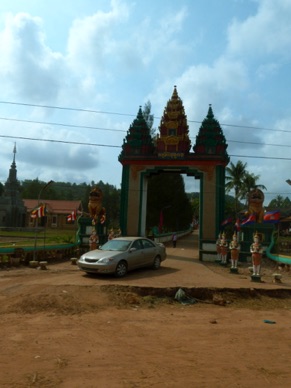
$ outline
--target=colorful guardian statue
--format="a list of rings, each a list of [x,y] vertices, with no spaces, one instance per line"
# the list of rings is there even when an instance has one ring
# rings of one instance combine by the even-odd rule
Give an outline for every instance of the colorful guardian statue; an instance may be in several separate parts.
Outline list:
[[[248,211],[246,212],[246,216],[254,215],[254,221],[258,223],[262,223],[263,222],[264,214],[263,201],[264,203],[264,193],[259,189],[258,188],[251,190],[248,194]]]
[[[255,278],[254,280],[260,280],[260,273],[262,256],[263,252],[263,248],[261,242],[260,244],[260,239],[258,234],[257,231],[254,235],[253,240],[254,242],[252,243],[250,247],[250,251],[252,255],[252,259],[253,269],[252,279]]]
[[[221,249],[220,245],[221,239],[221,234],[219,234],[217,239],[216,242],[216,254],[217,252],[216,262],[221,262]]]
[[[89,200],[88,207],[90,216],[92,220],[92,225],[96,225],[97,223],[104,224],[104,223],[106,219],[106,213],[105,209],[102,205],[103,195],[102,190],[98,187],[94,187],[91,191],[89,195]]]
[[[224,231],[221,236],[220,244],[221,262],[222,265],[226,265],[227,263],[227,262],[228,244],[226,240],[226,237]]]
[[[237,239],[237,235],[236,232],[234,232],[232,240],[230,243],[229,247],[231,255],[231,265],[230,272],[235,273],[239,272],[238,271],[237,265],[238,265],[239,256],[240,248],[240,244]]]
[[[90,251],[93,250],[97,249],[99,242],[99,238],[94,227],[93,226],[91,234],[89,238],[89,243]]]

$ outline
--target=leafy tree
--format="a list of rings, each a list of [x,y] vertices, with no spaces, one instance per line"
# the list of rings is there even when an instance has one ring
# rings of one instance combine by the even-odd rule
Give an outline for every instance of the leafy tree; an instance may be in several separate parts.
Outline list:
[[[290,208],[291,206],[291,202],[289,198],[287,196],[284,200],[283,204],[283,208]]]
[[[247,201],[247,194],[252,190],[257,188],[262,190],[266,190],[266,188],[264,185],[258,184],[257,183],[257,182],[260,177],[259,175],[255,175],[252,173],[245,172],[242,183],[243,184],[242,186],[240,198],[242,199],[246,199]]]
[[[200,199],[200,193],[193,193],[190,195],[188,195],[188,199],[189,198],[192,210],[193,217],[197,220],[199,219],[199,215]]]
[[[150,176],[148,183],[147,217],[147,228],[158,226],[161,212],[163,211],[164,229],[170,231],[170,232],[180,230],[187,229],[191,223],[193,214],[190,201],[185,191],[184,181],[182,176],[180,174],[170,173],[161,173],[161,174]]]
[[[289,198],[287,196],[284,200],[283,196],[279,195],[277,197],[270,201],[269,205],[268,206],[269,208],[278,209],[287,209],[291,207],[291,202]]]
[[[41,199],[58,199],[57,196],[55,189],[52,184],[49,186],[44,190],[43,189],[47,183],[37,179],[33,180],[25,180],[21,185],[22,198],[27,199],[38,199],[41,194]]]
[[[142,112],[143,114],[143,116],[150,130],[151,136],[154,136],[156,132],[156,128],[153,128],[154,119],[154,115],[152,114],[151,113],[151,102],[149,101],[146,103],[145,104]]]
[[[226,180],[227,182],[225,186],[226,190],[226,192],[229,192],[234,189],[235,195],[235,213],[237,213],[238,207],[238,203],[243,187],[243,180],[245,176],[246,172],[246,167],[247,163],[245,163],[245,164],[240,161],[239,160],[235,166],[231,161],[230,166],[231,167],[226,167]]]
[[[231,162],[229,167],[226,167],[226,183],[225,187],[227,193],[234,189],[235,195],[235,199],[234,210],[237,215],[239,200],[242,199],[247,199],[247,194],[253,189],[258,188],[266,191],[266,186],[256,183],[261,176],[250,173],[246,169],[247,163],[243,163],[239,160],[236,165]]]

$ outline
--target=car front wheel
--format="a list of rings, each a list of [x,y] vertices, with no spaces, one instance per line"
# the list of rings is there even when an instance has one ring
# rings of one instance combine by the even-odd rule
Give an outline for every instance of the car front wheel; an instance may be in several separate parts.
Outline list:
[[[118,263],[115,271],[115,276],[119,278],[124,277],[127,273],[127,265],[125,261],[122,261]]]
[[[161,264],[161,260],[160,256],[156,256],[153,263],[153,269],[159,269]]]

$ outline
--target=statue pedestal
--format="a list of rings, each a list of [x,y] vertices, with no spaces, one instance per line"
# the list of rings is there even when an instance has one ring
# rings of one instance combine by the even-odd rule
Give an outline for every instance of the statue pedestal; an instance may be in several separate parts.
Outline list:
[[[282,275],[280,274],[275,273],[271,276],[273,276],[273,283],[282,283]]]
[[[230,268],[230,273],[237,274],[238,274],[238,268]]]
[[[261,282],[261,275],[252,275],[251,277],[251,281],[254,282]]]
[[[46,261],[40,261],[39,264],[41,270],[47,270],[47,266],[48,262]]]
[[[73,265],[77,265],[78,258],[74,257],[72,258],[71,259],[71,264]]]
[[[89,239],[91,235],[93,230],[95,229],[96,233],[98,236],[99,240],[99,244],[102,245],[107,241],[107,231],[106,224],[101,224],[99,223],[95,225],[92,225],[92,219],[88,217],[80,217],[78,220],[78,231],[77,233],[78,237],[78,241],[80,244],[81,248],[85,248],[87,251],[90,249],[89,244]]]

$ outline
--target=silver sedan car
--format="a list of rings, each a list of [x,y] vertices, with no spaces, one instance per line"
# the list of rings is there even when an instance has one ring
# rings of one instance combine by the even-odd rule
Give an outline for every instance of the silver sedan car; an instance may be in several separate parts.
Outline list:
[[[81,256],[77,263],[80,269],[88,273],[114,273],[116,277],[122,277],[126,275],[128,271],[143,267],[151,267],[154,269],[158,269],[163,261],[166,259],[166,247],[161,243],[156,243],[149,239],[141,237],[120,237],[108,241],[97,249],[86,253]]]

